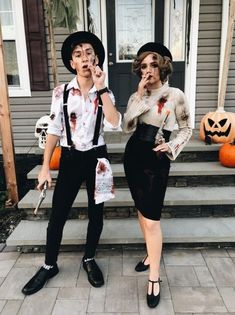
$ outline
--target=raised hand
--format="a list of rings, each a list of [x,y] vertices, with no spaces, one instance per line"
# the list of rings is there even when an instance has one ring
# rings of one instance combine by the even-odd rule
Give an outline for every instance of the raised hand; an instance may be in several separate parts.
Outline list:
[[[89,68],[91,72],[93,81],[95,85],[97,90],[104,88],[105,84],[105,77],[106,75],[98,65],[89,65]]]
[[[139,83],[137,93],[138,96],[141,97],[144,95],[146,88],[146,87],[150,80],[151,76],[152,75],[146,74],[148,75],[143,75],[140,82]]]

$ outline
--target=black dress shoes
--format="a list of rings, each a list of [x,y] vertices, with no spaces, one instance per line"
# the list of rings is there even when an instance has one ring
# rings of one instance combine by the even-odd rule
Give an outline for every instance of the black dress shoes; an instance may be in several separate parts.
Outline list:
[[[159,279],[156,281],[147,280],[151,283],[152,287],[151,290],[151,294],[148,294],[147,292],[147,304],[150,308],[154,308],[159,304],[160,298],[160,282],[162,282],[159,277]],[[156,295],[154,295],[154,285],[156,284],[159,283],[159,293]]]
[[[59,271],[57,264],[54,267],[48,270],[43,267],[40,268],[37,272],[29,281],[23,288],[22,291],[25,295],[30,295],[35,293],[41,289],[43,287],[47,280],[55,276]]]
[[[142,261],[138,262],[138,263],[135,268],[135,271],[140,272],[142,272],[148,270],[149,266],[149,264],[145,265],[144,263],[146,260],[148,256],[147,254],[146,256]]]
[[[87,274],[88,278],[88,280],[92,286],[96,287],[100,287],[104,284],[104,280],[102,272],[99,267],[95,261],[95,259],[90,259],[86,261],[83,258],[83,267]]]

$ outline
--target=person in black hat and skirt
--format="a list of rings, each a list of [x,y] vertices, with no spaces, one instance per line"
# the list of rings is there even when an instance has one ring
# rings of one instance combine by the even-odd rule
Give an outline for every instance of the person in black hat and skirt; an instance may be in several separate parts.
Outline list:
[[[38,177],[38,189],[41,190],[46,180],[51,187],[51,178],[49,168],[49,163],[54,149],[59,140],[62,150],[59,172],[53,196],[52,209],[47,230],[45,263],[23,288],[22,292],[27,296],[40,290],[44,285],[46,281],[56,275],[59,271],[57,264],[57,259],[65,223],[72,205],[83,181],[86,181],[88,200],[88,224],[84,258],[82,259],[83,267],[87,274],[90,284],[95,287],[103,286],[104,282],[102,273],[94,258],[97,247],[103,227],[103,202],[96,204],[94,195],[95,187],[95,177],[97,162],[97,158],[108,158],[106,147],[103,136],[103,125],[116,129],[121,125],[121,115],[116,109],[112,92],[105,85],[105,74],[102,70],[105,55],[104,48],[100,40],[92,33],[81,31],[69,35],[65,40],[61,49],[63,63],[68,70],[76,76],[66,85],[62,84],[54,89],[51,108],[50,122],[47,132],[47,138],[42,167]]]
[[[167,81],[172,72],[172,56],[169,50],[162,44],[153,42],[149,42],[141,47],[138,52],[133,64],[133,72],[139,76],[140,80],[137,91],[130,97],[124,117],[124,125],[123,130],[127,133],[133,132],[126,146],[124,157],[124,167],[128,183],[135,206],[138,211],[138,216],[141,229],[146,242],[147,254],[145,258],[136,265],[135,270],[139,272],[149,269],[149,276],[147,294],[147,303],[150,308],[154,308],[158,305],[160,298],[160,276],[159,272],[162,247],[162,235],[160,223],[160,219],[166,190],[170,165],[170,161],[175,159],[191,137],[192,131],[190,124],[189,109],[183,92],[177,88],[169,87]],[[178,131],[175,136],[170,138],[171,134],[176,124],[178,125]]]

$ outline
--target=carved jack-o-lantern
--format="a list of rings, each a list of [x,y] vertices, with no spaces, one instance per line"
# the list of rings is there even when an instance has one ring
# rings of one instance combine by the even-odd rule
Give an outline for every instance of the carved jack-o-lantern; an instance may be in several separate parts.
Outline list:
[[[235,138],[235,113],[227,112],[221,109],[216,110],[218,111],[207,113],[202,119],[200,125],[200,139],[207,142],[222,143],[228,142]]]

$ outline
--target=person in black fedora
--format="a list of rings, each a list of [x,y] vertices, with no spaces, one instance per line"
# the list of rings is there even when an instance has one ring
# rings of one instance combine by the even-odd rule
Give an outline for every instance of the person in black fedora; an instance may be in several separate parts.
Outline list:
[[[169,49],[160,43],[150,42],[144,45],[138,50],[136,58],[133,63],[133,72],[139,76],[140,80],[137,91],[129,98],[126,112],[124,115],[124,123],[123,130],[127,133],[133,132],[126,146],[124,156],[124,167],[129,187],[138,215],[140,226],[146,243],[147,255],[136,265],[135,269],[138,273],[149,269],[149,276],[147,293],[146,297],[148,306],[152,308],[156,307],[160,300],[160,263],[162,247],[162,235],[160,221],[163,204],[165,196],[170,165],[170,160],[175,160],[190,138],[192,133],[189,110],[184,93],[177,88],[169,87],[168,83],[168,79],[173,70],[172,63],[173,58]],[[175,135],[170,135],[177,123],[178,129]]]
[[[58,253],[62,238],[63,229],[73,203],[82,184],[85,180],[88,198],[88,223],[84,256],[82,260],[83,267],[87,274],[89,283],[96,288],[105,284],[102,272],[94,259],[103,226],[103,206],[107,196],[97,194],[96,189],[96,176],[102,167],[102,163],[109,167],[107,150],[103,135],[103,125],[116,130],[121,124],[121,115],[114,105],[115,101],[113,93],[105,86],[105,74],[102,69],[105,56],[103,44],[96,35],[83,31],[79,31],[68,36],[63,43],[61,51],[62,59],[65,67],[76,76],[67,84],[62,84],[54,89],[52,98],[50,122],[47,132],[47,137],[42,167],[38,176],[38,187],[40,191],[47,181],[50,188],[52,181],[49,168],[49,163],[54,149],[58,142],[62,148],[59,171],[54,190],[50,217],[47,229],[45,263],[21,290],[26,296],[37,292],[43,287],[47,280],[55,276],[59,271],[57,264]],[[108,192],[110,197],[112,192]]]

